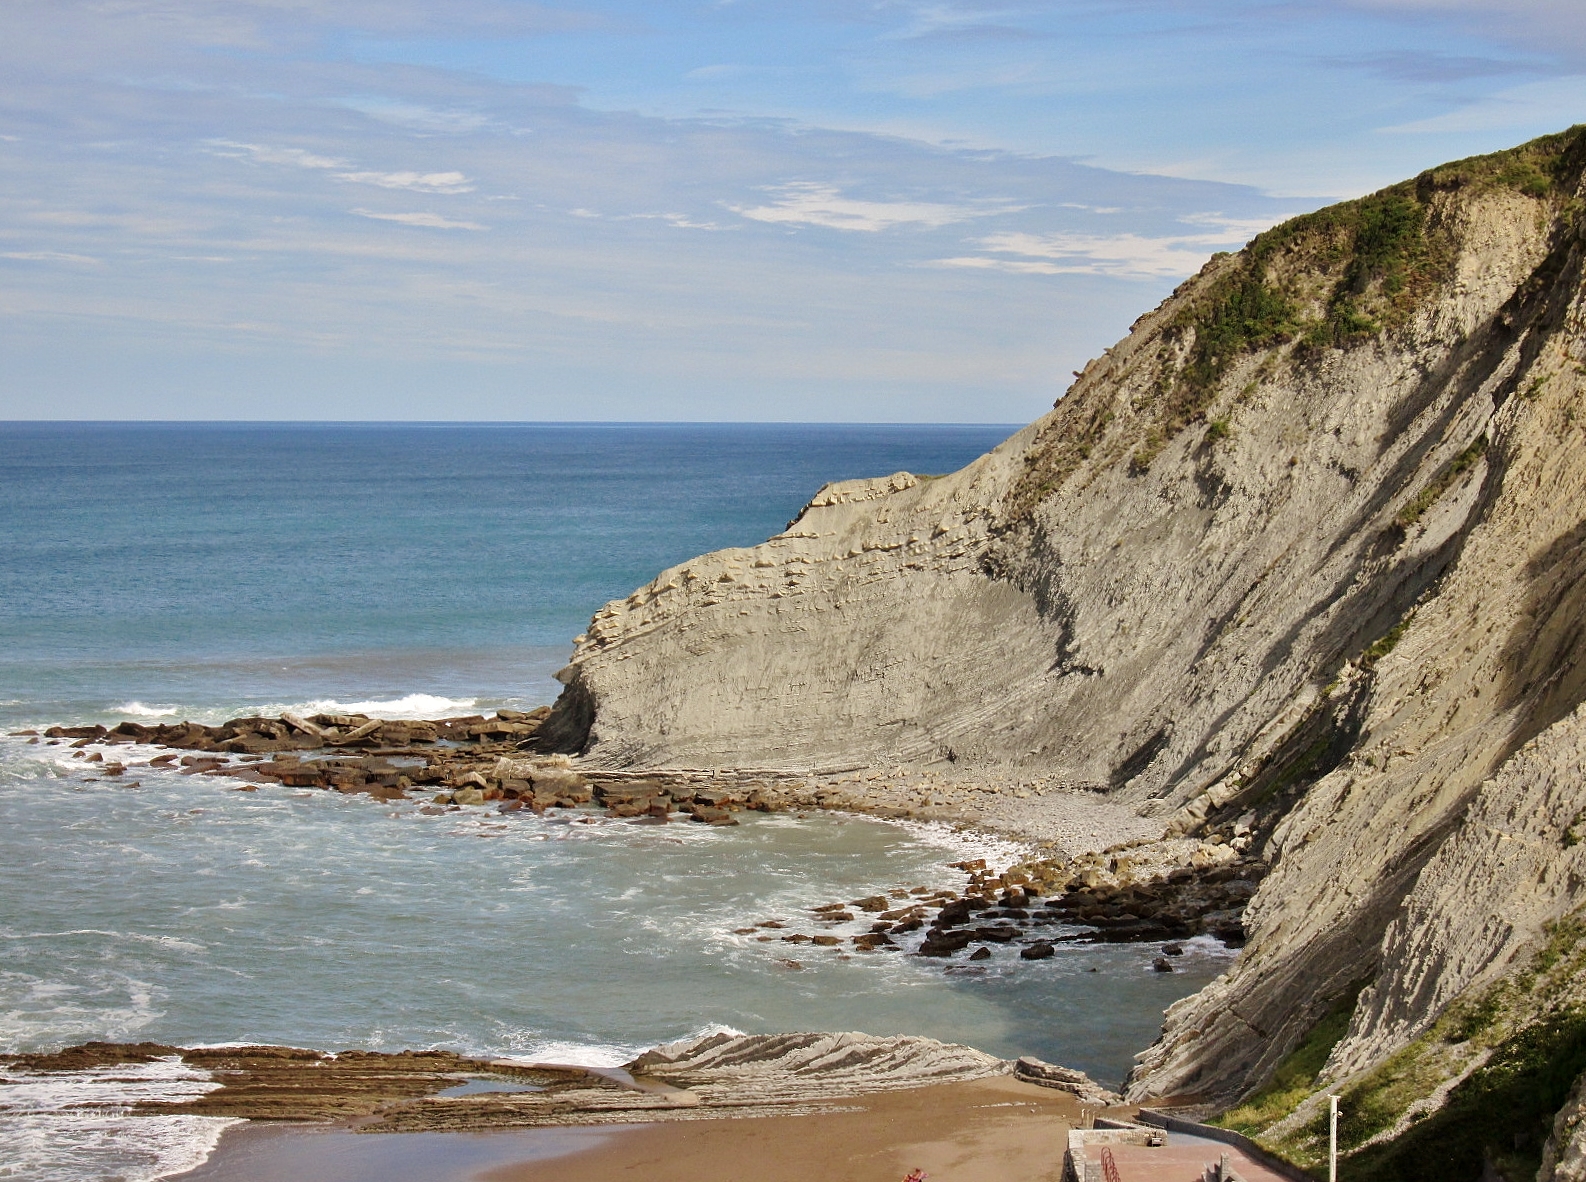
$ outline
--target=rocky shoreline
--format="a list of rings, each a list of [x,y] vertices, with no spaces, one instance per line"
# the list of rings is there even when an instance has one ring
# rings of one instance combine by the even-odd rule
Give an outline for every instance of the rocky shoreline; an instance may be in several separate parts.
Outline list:
[[[1249,827],[1235,822],[1203,839],[1162,837],[1160,826],[1071,788],[1031,778],[1009,783],[917,768],[642,770],[577,767],[567,755],[538,752],[536,736],[550,708],[420,721],[328,714],[238,718],[216,725],[123,723],[15,732],[33,744],[70,747],[92,781],[134,787],[139,766],[239,781],[239,792],[273,784],[367,796],[382,802],[417,800],[425,814],[488,808],[501,815],[549,812],[573,821],[593,821],[600,815],[660,825],[684,818],[706,825],[735,825],[741,812],[853,811],[892,820],[943,821],[1022,838],[1032,855],[996,874],[981,859],[954,863],[967,880],[958,891],[905,884],[865,898],[824,903],[802,917],[774,916],[734,932],[759,942],[851,953],[899,952],[950,961],[988,960],[992,946],[1018,944],[1023,960],[1047,959],[1064,943],[1162,943],[1154,968],[1169,973],[1184,940],[1207,934],[1234,948],[1244,944],[1241,916],[1265,869],[1249,852]],[[117,747],[161,748],[164,753],[140,759],[117,759]],[[1033,832],[1017,823],[1022,805],[1045,822]]]
[[[50,1054],[0,1055],[0,1082],[24,1082],[57,1073],[95,1072],[112,1079],[117,1069],[152,1064],[180,1065],[206,1077],[210,1090],[192,1099],[134,1104],[134,1115],[216,1117],[254,1121],[337,1124],[365,1133],[432,1132],[804,1114],[835,1111],[833,1103],[864,1095],[1008,1075],[1068,1094],[1081,1103],[1102,1109],[1122,1101],[1081,1073],[1032,1060],[1006,1061],[967,1047],[911,1036],[881,1037],[858,1033],[722,1034],[659,1045],[619,1068],[601,1069],[466,1056],[445,1051],[331,1052],[274,1046],[186,1048],[154,1043],[87,1043]]]

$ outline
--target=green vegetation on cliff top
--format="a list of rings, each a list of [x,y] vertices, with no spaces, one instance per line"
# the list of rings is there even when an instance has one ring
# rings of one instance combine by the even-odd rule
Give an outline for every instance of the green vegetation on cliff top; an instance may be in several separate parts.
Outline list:
[[[1292,358],[1301,364],[1328,350],[1353,347],[1401,325],[1448,276],[1458,251],[1453,229],[1432,218],[1434,199],[1441,193],[1506,188],[1540,201],[1567,191],[1586,164],[1586,124],[1498,153],[1452,162],[1370,195],[1295,218],[1258,235],[1236,257],[1218,256],[1190,283],[1202,287],[1164,330],[1152,404],[1137,408],[1147,421],[1131,423],[1133,471],[1145,471],[1170,440],[1192,423],[1204,420],[1226,375],[1243,359],[1260,350],[1292,345]],[[1047,426],[1026,457],[1026,470],[1008,496],[1009,517],[1017,520],[1058,487],[1103,443],[1115,419],[1109,396],[1098,390]]]
[[[1574,128],[1504,152],[1447,164],[1368,196],[1297,217],[1255,237],[1238,257],[1238,265],[1212,281],[1205,293],[1177,316],[1165,335],[1169,342],[1187,342],[1187,354],[1173,373],[1164,373],[1159,418],[1135,458],[1136,468],[1146,467],[1169,438],[1205,414],[1223,377],[1244,355],[1295,340],[1301,360],[1328,348],[1347,348],[1404,323],[1423,299],[1448,277],[1458,248],[1449,229],[1431,224],[1431,203],[1439,192],[1507,187],[1537,199],[1549,197],[1566,175],[1579,170],[1586,128]]]

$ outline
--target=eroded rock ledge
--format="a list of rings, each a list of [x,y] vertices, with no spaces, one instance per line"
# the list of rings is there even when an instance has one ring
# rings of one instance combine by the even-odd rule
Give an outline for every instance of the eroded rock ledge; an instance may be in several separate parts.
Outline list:
[[[54,1073],[92,1071],[112,1081],[117,1067],[166,1061],[208,1073],[213,1089],[181,1103],[143,1103],[134,1110],[139,1115],[187,1114],[267,1121],[335,1122],[369,1133],[456,1130],[791,1114],[829,1109],[849,1097],[1011,1074],[1014,1064],[969,1048],[918,1037],[836,1033],[741,1035],[723,1033],[675,1042],[652,1049],[620,1068],[592,1069],[463,1056],[441,1051],[331,1053],[283,1047],[183,1048],[152,1043],[126,1044],[91,1043],[50,1054],[0,1056],[0,1087]],[[1037,1081],[1097,1104],[1117,1100],[1079,1072],[1045,1066],[1049,1077]]]

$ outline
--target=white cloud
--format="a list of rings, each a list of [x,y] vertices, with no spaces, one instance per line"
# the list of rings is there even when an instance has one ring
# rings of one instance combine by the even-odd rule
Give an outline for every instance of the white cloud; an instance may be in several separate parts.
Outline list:
[[[618,216],[612,219],[616,221],[639,220],[660,220],[671,226],[678,228],[718,231],[733,229],[715,222],[698,221],[683,213],[669,212],[659,212],[657,213],[641,213]]]
[[[22,261],[63,262],[97,264],[101,260],[85,255],[54,251],[16,251],[14,252],[0,252],[0,258]]]
[[[214,154],[230,158],[255,160],[261,163],[288,165],[309,169],[323,170],[349,167],[347,161],[315,154],[303,149],[283,148],[225,140],[210,140],[216,150]]]
[[[1188,225],[1212,227],[1223,231],[1220,238],[1208,240],[1243,244],[1263,231],[1295,214],[1284,214],[1276,217],[1246,218],[1230,217],[1220,212],[1203,212],[1184,215],[1175,220]]]
[[[1490,94],[1471,104],[1442,115],[1379,129],[1384,132],[1398,134],[1426,134],[1513,131],[1519,133],[1544,128],[1558,130],[1586,119],[1586,75],[1571,75],[1526,84]]]
[[[476,186],[472,179],[459,171],[421,173],[416,171],[383,172],[367,170],[337,172],[337,179],[354,183],[368,184],[384,188],[443,194],[460,194],[474,191]],[[209,141],[215,154],[226,158],[249,159],[262,163],[292,166],[313,170],[349,169],[353,167],[348,161],[316,154],[303,149],[276,147],[218,139]]]
[[[683,214],[669,213],[658,215],[670,225],[676,228],[695,229],[714,231],[726,230],[730,228],[715,222],[708,222],[696,221]]]
[[[479,112],[460,108],[444,109],[390,98],[358,96],[340,100],[343,106],[388,124],[434,133],[464,134],[482,129],[491,121]]]
[[[476,186],[465,174],[456,171],[427,173],[408,171],[385,173],[370,171],[338,173],[336,179],[356,183],[369,184],[384,188],[443,194],[457,194],[473,192]]]
[[[390,221],[411,226],[439,229],[459,229],[482,231],[489,228],[476,222],[449,219],[440,215],[428,212],[413,212],[383,213],[355,207],[349,212],[364,217],[379,220]]]
[[[1186,223],[1221,227],[1214,232],[1166,236],[1149,236],[1132,233],[1112,235],[1012,232],[995,234],[976,240],[978,247],[989,253],[934,260],[938,266],[1001,270],[1021,274],[1089,274],[1135,279],[1178,278],[1195,273],[1215,250],[1239,246],[1274,221],[1227,218],[1220,214],[1191,214],[1178,220]]]
[[[937,228],[973,218],[1016,212],[1026,207],[1001,202],[966,205],[906,201],[878,202],[843,196],[836,186],[812,182],[794,182],[765,190],[778,195],[771,204],[753,207],[727,206],[734,212],[746,218],[767,223],[805,225],[852,231],[876,232],[904,225]]]

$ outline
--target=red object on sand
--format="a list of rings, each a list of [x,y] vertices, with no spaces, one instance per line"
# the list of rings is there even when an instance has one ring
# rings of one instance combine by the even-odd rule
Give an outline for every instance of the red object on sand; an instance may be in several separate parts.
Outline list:
[[[903,1182],[924,1182],[929,1177],[923,1170],[915,1169],[904,1178]]]

